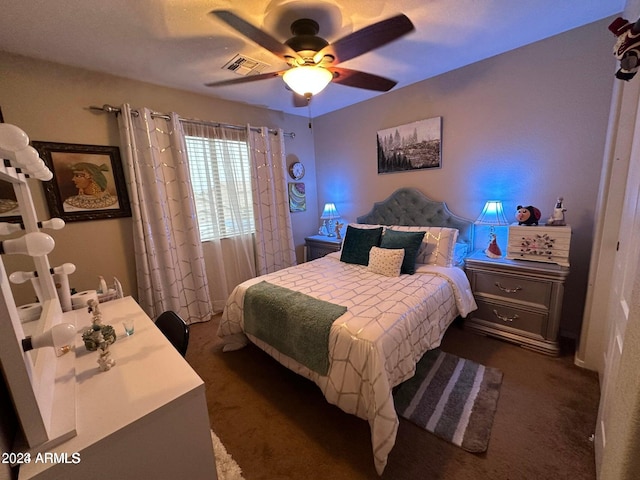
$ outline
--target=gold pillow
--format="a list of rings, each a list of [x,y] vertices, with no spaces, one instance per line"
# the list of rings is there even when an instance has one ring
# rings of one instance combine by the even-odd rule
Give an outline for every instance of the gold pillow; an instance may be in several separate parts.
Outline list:
[[[373,246],[369,253],[369,259],[368,268],[371,272],[390,277],[399,277],[405,253],[404,249],[389,249]]]

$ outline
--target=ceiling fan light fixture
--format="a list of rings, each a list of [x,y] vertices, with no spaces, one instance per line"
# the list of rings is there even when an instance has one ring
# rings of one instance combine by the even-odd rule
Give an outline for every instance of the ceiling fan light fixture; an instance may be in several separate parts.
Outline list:
[[[325,68],[318,66],[307,65],[307,66],[294,67],[286,71],[283,76],[284,82],[296,93],[305,97],[315,95],[322,91],[333,79],[333,74]]]

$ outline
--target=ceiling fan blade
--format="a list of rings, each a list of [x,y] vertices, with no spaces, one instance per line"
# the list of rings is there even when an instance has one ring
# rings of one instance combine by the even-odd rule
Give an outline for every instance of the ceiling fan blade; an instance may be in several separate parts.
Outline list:
[[[255,75],[250,75],[233,79],[216,82],[206,83],[205,86],[212,87],[224,86],[231,85],[247,83],[267,79],[282,76],[284,73],[284,71],[280,71],[276,72],[273,72]]]
[[[335,64],[349,60],[369,51],[373,50],[386,44],[414,30],[415,27],[407,16],[403,14],[398,15],[371,25],[348,35],[332,43],[318,52],[314,57],[314,61],[319,64],[326,55],[334,57],[333,63]]]
[[[396,81],[376,75],[354,70],[338,67],[331,67],[327,68],[334,74],[333,82],[343,85],[365,89],[386,92],[393,88],[397,83]]]
[[[241,18],[232,12],[227,10],[214,10],[209,13],[217,17],[246,37],[269,51],[280,57],[286,61],[287,57],[298,58],[298,54],[291,48],[287,45],[278,41],[270,35]]]

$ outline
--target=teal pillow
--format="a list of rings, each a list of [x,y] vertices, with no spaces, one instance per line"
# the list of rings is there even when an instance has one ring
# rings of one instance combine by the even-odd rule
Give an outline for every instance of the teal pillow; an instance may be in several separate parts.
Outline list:
[[[405,254],[401,269],[401,273],[408,274],[414,274],[416,269],[416,258],[426,232],[409,232],[387,229],[382,237],[380,248],[398,249],[402,248],[405,250]]]
[[[373,246],[379,246],[383,229],[382,227],[371,229],[360,229],[348,225],[342,247],[342,251],[340,260],[347,263],[357,264],[367,266],[369,259],[369,252]]]

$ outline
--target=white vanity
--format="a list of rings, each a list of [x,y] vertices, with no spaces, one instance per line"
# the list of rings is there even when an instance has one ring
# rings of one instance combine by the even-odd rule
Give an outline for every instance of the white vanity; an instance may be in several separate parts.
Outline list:
[[[37,454],[32,454],[30,463],[21,465],[19,479],[26,479],[166,479],[213,480],[217,478],[210,431],[204,383],[131,297],[127,297],[101,304],[102,322],[115,328],[118,340],[109,347],[116,365],[107,372],[100,371],[97,363],[98,353],[86,351],[80,334],[76,336],[75,355],[76,404],[76,435],[45,452],[51,453],[48,463],[36,463]],[[63,313],[63,322],[74,323],[80,332],[91,324],[91,315],[84,309]],[[135,334],[126,337],[122,321],[127,317],[135,319]],[[68,463],[55,463],[56,455],[58,460],[66,458]]]
[[[0,123],[0,180],[12,183],[21,218],[21,224],[2,224],[4,233],[0,241],[0,363],[21,428],[21,435],[10,452],[3,452],[1,461],[19,467],[19,479],[92,479],[216,480],[217,476],[207,409],[204,383],[131,297],[124,298],[101,304],[102,323],[116,328],[117,340],[108,348],[116,365],[102,372],[98,364],[99,352],[86,350],[80,333],[92,324],[92,316],[85,308],[63,312],[53,279],[57,267],[52,268],[47,255],[56,244],[44,231],[51,219],[41,223],[37,217],[29,187],[29,177],[48,182],[53,175],[34,149],[28,145],[29,138],[18,127]],[[24,328],[9,285],[9,276],[1,259],[4,255],[19,254],[32,257],[32,270],[18,272],[21,278],[32,278],[42,312],[31,328]],[[77,332],[74,348],[59,357],[51,346],[36,348],[46,336],[54,343],[52,328],[63,329],[73,338],[73,324]],[[122,322],[126,318],[135,318],[135,333],[127,338]],[[25,346],[26,329],[34,335]]]

